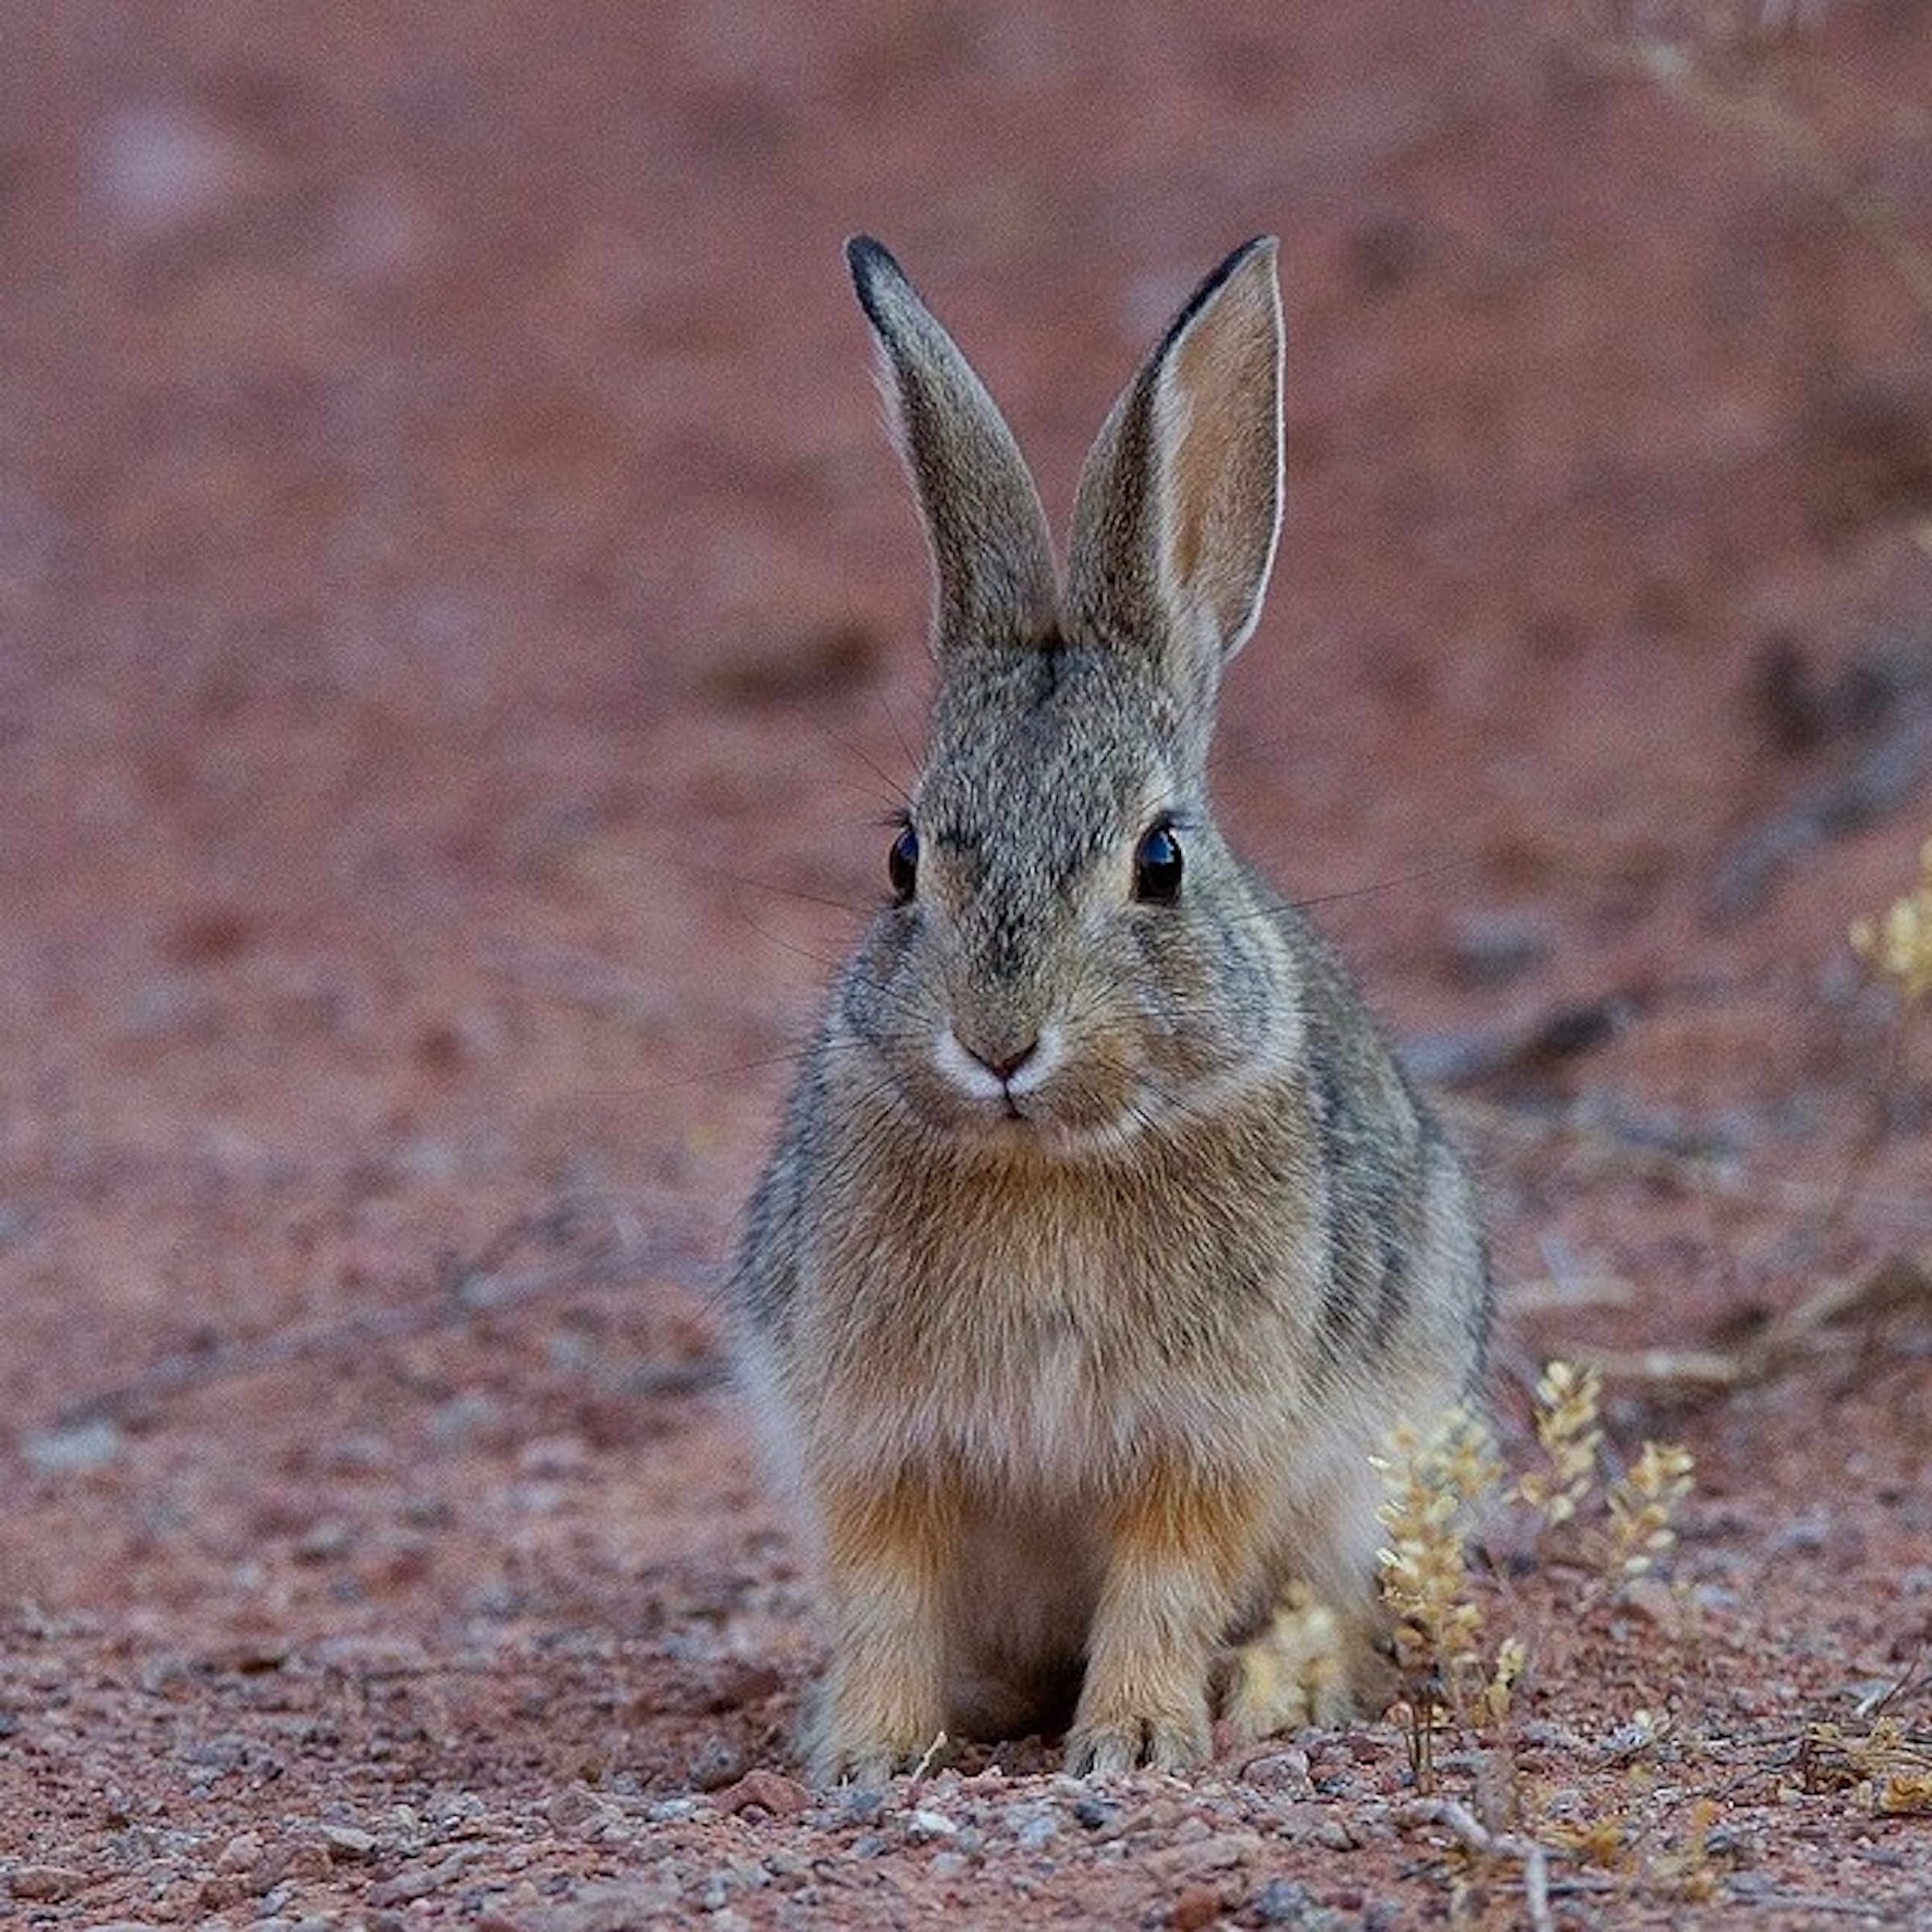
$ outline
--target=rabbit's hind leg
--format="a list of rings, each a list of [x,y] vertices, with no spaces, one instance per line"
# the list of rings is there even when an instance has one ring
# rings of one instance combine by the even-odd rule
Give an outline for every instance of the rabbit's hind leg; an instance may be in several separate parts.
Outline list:
[[[1290,1732],[1312,1724],[1328,1728],[1347,1722],[1356,1712],[1348,1640],[1336,1612],[1299,1582],[1290,1583],[1260,1629],[1235,1649],[1227,1663],[1220,1715],[1236,1739],[1245,1742]]]

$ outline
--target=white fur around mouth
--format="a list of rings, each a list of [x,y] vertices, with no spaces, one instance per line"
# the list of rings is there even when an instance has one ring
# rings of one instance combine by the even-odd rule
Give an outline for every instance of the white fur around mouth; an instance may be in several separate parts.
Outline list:
[[[1061,1062],[1063,1051],[1059,1031],[1051,1022],[1042,1027],[1034,1051],[1010,1076],[1002,1077],[962,1046],[950,1024],[942,1021],[935,1032],[933,1051],[935,1064],[943,1077],[962,1094],[980,1107],[1022,1117],[1027,1113],[1024,1103],[1051,1079]]]

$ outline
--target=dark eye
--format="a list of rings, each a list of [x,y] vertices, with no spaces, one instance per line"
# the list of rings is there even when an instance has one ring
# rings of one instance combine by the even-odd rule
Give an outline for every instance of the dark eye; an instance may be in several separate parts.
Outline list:
[[[915,829],[909,824],[902,827],[888,852],[888,876],[898,903],[908,903],[914,896],[919,857],[919,842]]]
[[[1144,835],[1136,852],[1134,890],[1136,898],[1143,902],[1163,904],[1172,902],[1178,896],[1183,879],[1183,860],[1180,844],[1170,825],[1158,822]]]

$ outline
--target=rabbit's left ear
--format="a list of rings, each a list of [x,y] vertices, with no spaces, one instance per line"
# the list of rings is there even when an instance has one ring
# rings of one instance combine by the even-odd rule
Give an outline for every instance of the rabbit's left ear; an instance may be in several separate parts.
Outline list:
[[[1282,378],[1284,336],[1274,237],[1261,237],[1234,251],[1200,286],[1121,396],[1088,456],[1078,491],[1070,545],[1067,601],[1071,626],[1121,644],[1181,652],[1183,667],[1208,682],[1247,639],[1257,621],[1279,536],[1282,489]]]
[[[936,579],[934,646],[942,661],[970,642],[1039,644],[1055,636],[1059,596],[1051,542],[1036,487],[1006,423],[967,360],[913,289],[896,261],[878,242],[861,234],[846,243],[846,258],[879,352],[879,373],[904,459],[918,493]]]

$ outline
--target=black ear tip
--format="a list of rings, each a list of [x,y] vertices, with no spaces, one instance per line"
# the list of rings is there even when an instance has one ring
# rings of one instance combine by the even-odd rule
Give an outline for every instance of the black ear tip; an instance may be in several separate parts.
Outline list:
[[[903,275],[892,255],[880,242],[869,234],[860,233],[850,236],[844,245],[844,255],[852,279],[862,294],[883,270],[903,280]]]
[[[890,340],[895,335],[895,318],[903,308],[911,288],[902,270],[890,252],[873,237],[861,233],[850,237],[844,244],[844,254],[858,301],[872,326],[881,338]],[[896,328],[904,327],[901,320]]]

